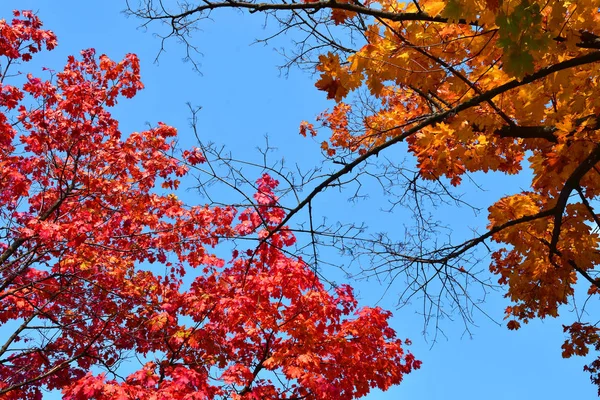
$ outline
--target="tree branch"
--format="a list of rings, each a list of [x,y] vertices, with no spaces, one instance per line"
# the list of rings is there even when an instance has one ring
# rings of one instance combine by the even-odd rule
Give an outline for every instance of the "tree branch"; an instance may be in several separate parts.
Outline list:
[[[597,145],[590,153],[582,163],[577,166],[577,167],[565,182],[564,186],[560,193],[554,208],[555,212],[553,232],[550,244],[550,254],[556,254],[557,247],[560,235],[562,220],[562,216],[566,207],[569,198],[572,191],[579,187],[579,182],[587,172],[593,168],[600,160],[600,145]]]
[[[378,154],[382,151],[395,144],[402,141],[426,127],[443,121],[452,116],[462,111],[469,109],[510,90],[533,82],[559,71],[594,62],[600,61],[600,51],[594,52],[545,67],[530,75],[525,76],[522,80],[515,79],[468,100],[446,111],[432,115],[403,133],[378,146],[372,148],[351,162],[347,163],[343,168],[332,174],[313,189],[296,207],[291,210],[278,226],[274,228],[264,241],[268,240],[273,233],[279,230],[289,222],[291,218],[301,210],[321,192],[341,177],[349,173],[355,168],[373,156]]]

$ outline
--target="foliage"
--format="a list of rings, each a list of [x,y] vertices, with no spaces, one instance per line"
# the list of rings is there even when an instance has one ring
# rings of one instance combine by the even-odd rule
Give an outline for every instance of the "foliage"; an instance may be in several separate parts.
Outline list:
[[[385,389],[401,381],[403,375],[420,366],[387,324],[390,313],[379,308],[358,308],[350,287],[340,286],[330,293],[301,258],[290,256],[285,249],[296,240],[287,228],[273,229],[286,217],[274,192],[278,182],[265,173],[258,181],[254,205],[240,212],[233,207],[187,206],[173,193],[188,170],[206,161],[201,149],[184,150],[177,160],[174,145],[177,130],[160,122],[155,128],[123,137],[107,108],[115,106],[120,97],[132,98],[141,87],[138,58],[131,53],[118,63],[85,49],[80,58],[69,57],[66,67],[46,81],[31,74],[11,76],[8,68],[56,45],[56,39],[31,12],[16,12],[12,22],[0,20],[0,54],[2,61],[0,111],[0,331],[0,399],[40,399],[44,389],[60,389],[65,399],[199,399],[214,398],[293,399],[351,399],[365,395],[373,388]],[[210,250],[223,241],[240,237],[256,239],[257,248],[234,252],[228,263]],[[6,83],[10,79],[23,82],[19,87]]]
[[[393,0],[272,2],[262,3],[241,0],[192,4],[170,13],[155,6],[151,0],[131,12],[145,20],[167,21],[174,29],[169,34],[187,40],[193,26],[217,8],[230,7],[269,14],[280,23],[282,32],[298,28],[307,35],[291,55],[290,64],[315,65],[319,76],[315,85],[337,104],[318,118],[321,127],[305,122],[301,126],[301,134],[316,136],[323,126],[332,134],[321,146],[326,156],[342,167],[325,179],[299,204],[300,208],[310,203],[319,192],[349,176],[391,146],[403,141],[417,161],[417,175],[406,184],[418,192],[418,181],[445,182],[457,186],[471,172],[517,174],[525,168],[533,174],[530,188],[511,194],[490,205],[487,231],[459,244],[448,242],[428,248],[421,242],[374,244],[370,254],[377,254],[393,276],[404,270],[417,290],[426,290],[433,277],[440,277],[453,302],[460,308],[459,292],[468,297],[468,284],[459,284],[461,274],[476,279],[468,265],[468,255],[477,246],[492,241],[501,245],[492,253],[490,270],[504,287],[512,305],[505,310],[509,329],[515,329],[535,318],[557,317],[561,308],[572,302],[576,287],[588,286],[588,296],[598,296],[600,255],[599,240],[600,219],[595,211],[600,190],[600,95],[600,13],[596,1],[494,0],[416,0],[401,3]],[[563,346],[563,357],[588,354],[589,348],[600,348],[598,319],[580,312],[577,321],[564,328],[568,337]],[[600,357],[585,368],[592,373],[592,381],[600,386]],[[400,171],[391,164],[381,176],[396,185]],[[437,192],[426,192],[420,197],[450,195],[445,188]],[[427,223],[421,222],[417,234],[426,234]]]

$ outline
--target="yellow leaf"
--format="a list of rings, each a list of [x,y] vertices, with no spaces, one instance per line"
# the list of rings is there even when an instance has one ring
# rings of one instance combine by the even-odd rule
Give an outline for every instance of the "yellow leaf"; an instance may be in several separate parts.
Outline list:
[[[446,1],[432,1],[425,4],[424,3],[424,8],[427,14],[431,16],[435,16],[439,15],[442,10],[446,7]]]

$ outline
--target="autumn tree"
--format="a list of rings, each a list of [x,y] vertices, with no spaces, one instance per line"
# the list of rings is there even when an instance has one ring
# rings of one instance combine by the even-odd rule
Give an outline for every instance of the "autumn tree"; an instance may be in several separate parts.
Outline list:
[[[473,273],[477,249],[492,249],[490,268],[511,304],[505,311],[508,329],[517,329],[534,318],[556,317],[573,299],[576,286],[594,298],[600,288],[598,235],[600,220],[596,211],[600,192],[600,124],[599,119],[600,15],[597,1],[479,0],[416,0],[405,2],[383,0],[271,1],[263,3],[243,0],[192,2],[174,5],[145,0],[138,6],[129,3],[129,12],[143,19],[146,26],[159,21],[169,26],[163,38],[178,37],[193,51],[192,30],[209,17],[218,21],[219,8],[231,8],[266,15],[278,24],[280,34],[294,30],[301,38],[287,50],[287,66],[314,67],[318,75],[316,85],[336,106],[317,117],[317,123],[301,123],[301,135],[329,135],[320,148],[337,169],[315,187],[281,223],[280,229],[327,188],[360,178],[356,171],[363,171],[376,157],[399,147],[415,158],[417,173],[406,176],[402,167],[391,162],[375,174],[392,194],[396,190],[415,200],[414,209],[420,212],[424,198],[453,199],[448,186],[460,186],[464,177],[473,172],[517,174],[527,168],[532,177],[530,189],[518,190],[489,206],[489,225],[464,242],[438,240],[426,246],[417,235],[432,232],[426,221],[417,226],[414,237],[400,243],[384,236],[370,241],[355,241],[352,245],[372,258],[374,270],[380,268],[395,276],[405,272],[409,289],[423,291],[435,279],[442,281],[441,293],[424,293],[427,300],[436,305],[445,294],[456,305],[461,295],[468,296],[469,282],[485,283]],[[564,357],[587,354],[590,348],[600,350],[598,318],[584,315],[563,329],[569,336],[562,347]],[[600,386],[600,358],[585,367],[594,383]]]
[[[198,148],[180,151],[174,147],[177,130],[162,123],[151,129],[122,136],[118,123],[108,111],[122,98],[132,98],[141,88],[138,59],[131,53],[118,63],[87,49],[78,57],[70,57],[63,71],[46,70],[46,79],[18,73],[33,56],[56,47],[56,38],[31,11],[15,12],[12,21],[0,20],[1,91],[0,102],[0,399],[41,399],[44,390],[61,390],[64,399],[349,399],[361,397],[374,388],[386,389],[419,365],[387,323],[390,313],[379,308],[359,308],[348,285],[328,290],[302,259],[289,254],[296,237],[281,224],[286,217],[275,193],[278,182],[266,173],[259,177],[253,199],[246,209],[185,204],[175,193],[188,171],[205,162],[205,154]],[[253,239],[254,246],[238,246],[228,262],[214,254],[216,245],[237,238]]]

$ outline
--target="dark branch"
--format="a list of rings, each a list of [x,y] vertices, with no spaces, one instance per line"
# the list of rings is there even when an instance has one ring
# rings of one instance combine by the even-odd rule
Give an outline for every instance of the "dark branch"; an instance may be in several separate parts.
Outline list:
[[[142,10],[134,10],[129,7],[129,11],[136,16],[143,18],[157,20],[170,20],[172,25],[175,26],[183,20],[196,14],[221,8],[234,8],[247,9],[251,13],[270,11],[285,11],[302,10],[312,13],[322,10],[331,9],[336,9],[349,11],[364,15],[385,19],[391,21],[416,21],[448,23],[450,19],[439,16],[432,16],[424,12],[392,12],[365,7],[359,4],[338,2],[331,0],[305,3],[254,3],[246,1],[207,2],[206,0],[203,5],[175,14],[155,15],[149,15],[150,8]],[[459,19],[456,23],[480,26],[476,21],[468,22],[463,19]]]
[[[500,137],[504,138],[543,139],[553,143],[558,143],[558,139],[554,134],[558,128],[551,126],[509,126],[507,125],[493,132]]]
[[[503,138],[544,139],[553,143],[558,143],[558,139],[555,133],[558,129],[553,126],[504,126],[493,133]],[[588,126],[591,129],[600,129],[600,119],[593,115],[590,115],[576,120],[576,126],[580,125],[589,120],[592,119],[594,122]],[[481,131],[477,126],[473,126],[474,131]]]
[[[577,167],[565,182],[564,186],[560,193],[555,206],[554,226],[550,246],[550,254],[556,254],[556,250],[560,235],[562,222],[562,216],[566,207],[569,198],[572,191],[578,189],[580,181],[586,173],[594,167],[600,160],[600,145],[597,145],[590,153],[582,163],[577,166]]]

